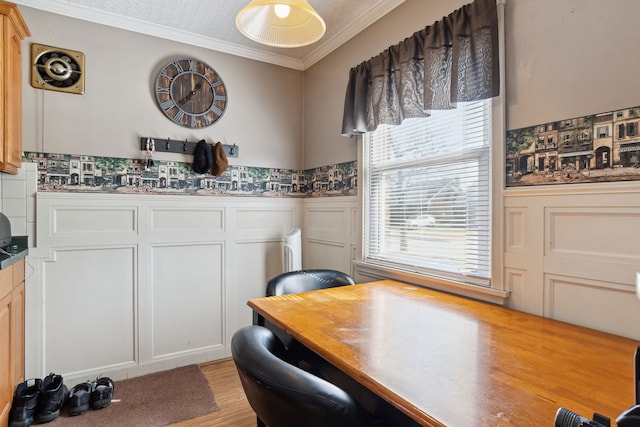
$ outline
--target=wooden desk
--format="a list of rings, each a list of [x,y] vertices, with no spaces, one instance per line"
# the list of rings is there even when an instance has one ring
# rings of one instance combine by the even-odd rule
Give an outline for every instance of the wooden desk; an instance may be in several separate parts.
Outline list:
[[[558,407],[564,407],[589,418],[597,411],[614,420],[621,412],[634,404],[633,357],[639,343],[633,340],[460,297],[392,281],[377,282],[284,296],[255,299],[248,303],[253,310],[284,330],[339,369],[422,425],[433,426],[552,426]],[[598,316],[597,308],[585,307]]]

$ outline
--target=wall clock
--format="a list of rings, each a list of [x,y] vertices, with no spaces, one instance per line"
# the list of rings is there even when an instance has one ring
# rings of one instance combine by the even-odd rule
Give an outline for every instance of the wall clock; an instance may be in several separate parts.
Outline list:
[[[192,58],[179,58],[170,61],[162,67],[156,79],[155,88],[156,101],[163,112],[170,120],[181,126],[189,128],[203,128],[211,125],[221,118],[227,105],[227,93],[226,88],[219,74],[209,65],[199,60]]]

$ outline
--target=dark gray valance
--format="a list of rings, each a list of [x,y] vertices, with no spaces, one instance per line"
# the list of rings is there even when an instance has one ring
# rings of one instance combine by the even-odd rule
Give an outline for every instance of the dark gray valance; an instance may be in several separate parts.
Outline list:
[[[342,134],[348,136],[375,130],[379,124],[400,124],[404,119],[428,116],[430,110],[455,108],[457,102],[473,101],[498,96],[500,84],[497,12],[495,0],[476,0],[409,37],[397,45],[388,48],[377,56],[351,69],[345,99]]]

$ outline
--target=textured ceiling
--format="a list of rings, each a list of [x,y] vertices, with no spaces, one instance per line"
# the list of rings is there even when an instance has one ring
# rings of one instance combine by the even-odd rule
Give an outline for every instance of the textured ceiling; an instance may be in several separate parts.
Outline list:
[[[310,46],[292,49],[275,48],[261,45],[246,38],[235,28],[235,16],[250,0],[12,0],[17,4],[67,16],[160,37],[296,69],[305,69],[325,56],[372,23],[406,0],[309,0],[309,2],[323,18],[327,25],[327,32],[320,41]]]

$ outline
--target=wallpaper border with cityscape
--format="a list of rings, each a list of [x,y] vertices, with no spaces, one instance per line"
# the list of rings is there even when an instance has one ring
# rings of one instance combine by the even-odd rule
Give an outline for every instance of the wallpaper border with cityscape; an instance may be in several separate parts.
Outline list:
[[[209,196],[317,197],[357,195],[357,162],[353,161],[305,170],[254,167],[230,165],[222,175],[217,177],[209,174],[200,174],[193,171],[191,163],[171,161],[156,161],[149,167],[146,159],[133,159],[50,153],[24,152],[22,161],[36,163],[38,172],[38,191],[46,192],[123,193],[167,194],[172,195],[179,194]]]
[[[640,107],[633,107],[609,112],[556,121],[529,127],[508,131],[506,135],[506,187],[558,184],[640,180]]]

